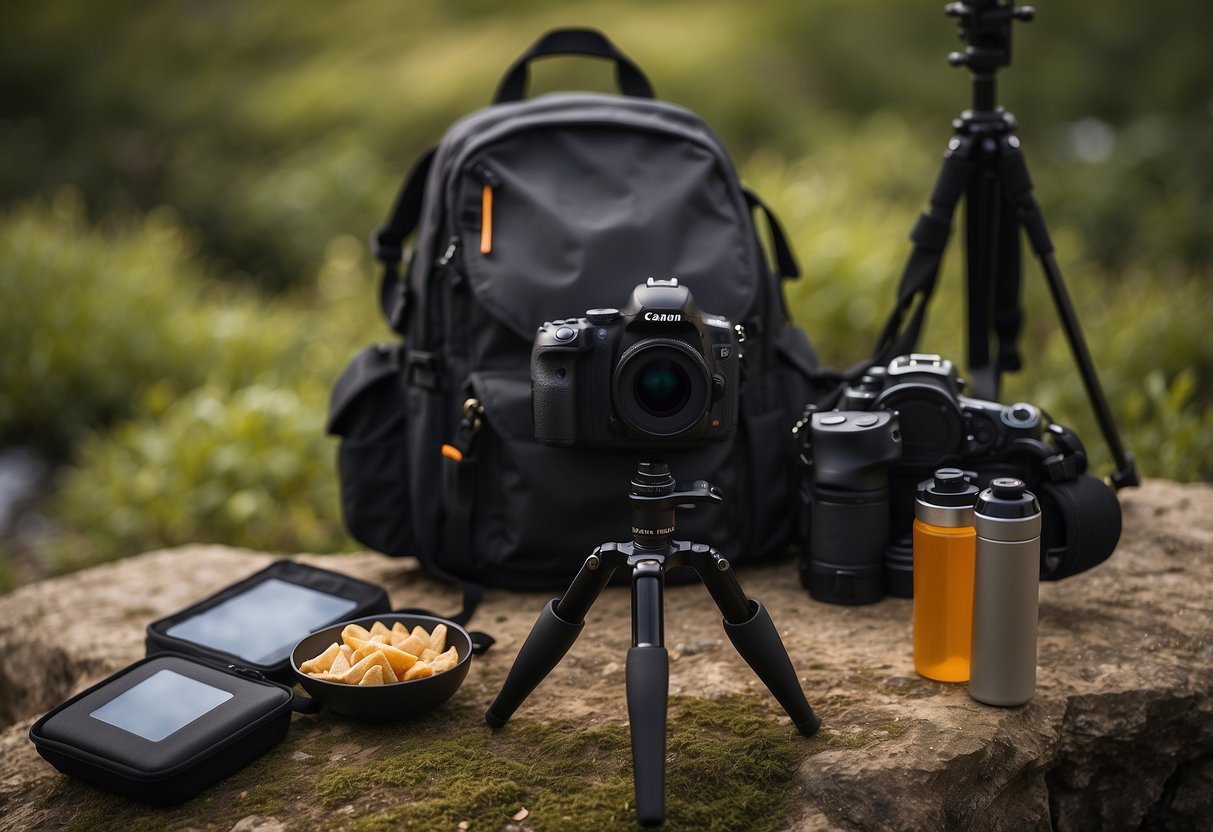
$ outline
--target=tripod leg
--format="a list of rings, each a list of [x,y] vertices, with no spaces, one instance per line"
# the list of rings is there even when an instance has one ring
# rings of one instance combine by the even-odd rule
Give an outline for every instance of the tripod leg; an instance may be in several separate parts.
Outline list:
[[[876,350],[870,362],[865,362],[864,370],[871,363],[884,364],[899,355],[912,352],[916,346],[924,323],[927,306],[935,287],[956,207],[968,186],[975,167],[971,157],[974,151],[973,139],[969,136],[957,135],[952,138],[930,198],[928,210],[921,214],[910,234],[914,247],[905,267],[897,292],[897,302],[880,336]],[[913,312],[908,323],[904,321],[912,307]]]
[[[631,736],[637,818],[643,826],[657,825],[664,821],[664,786],[669,664],[667,651],[663,644],[662,606],[663,602],[663,574],[661,564],[656,561],[642,561],[636,564],[633,574],[633,646],[628,652],[626,670],[626,687]]]
[[[1115,488],[1139,485],[1139,476],[1133,456],[1122,443],[1115,420],[1099,380],[1079,322],[1055,256],[1053,245],[1038,204],[1032,193],[1033,187],[1024,157],[1017,138],[1009,135],[1004,141],[1000,161],[999,175],[1011,201],[1016,207],[1019,220],[1040,263],[1066,337],[1102,434],[1118,469],[1110,477]]]
[[[808,703],[786,650],[766,609],[757,601],[746,598],[727,560],[713,550],[703,564],[694,565],[724,616],[723,625],[727,635],[737,650],[775,697],[803,736],[813,736],[822,723]],[[744,617],[740,601],[745,601]]]
[[[615,566],[606,562],[597,549],[587,560],[562,599],[554,599],[545,606],[520,650],[500,692],[489,707],[485,716],[487,724],[495,730],[503,726],[522,703],[560,661],[578,637],[584,625],[584,616],[610,578]]]

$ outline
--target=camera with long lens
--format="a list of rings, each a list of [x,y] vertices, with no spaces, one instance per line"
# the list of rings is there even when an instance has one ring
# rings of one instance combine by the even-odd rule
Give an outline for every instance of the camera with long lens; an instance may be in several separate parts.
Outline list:
[[[533,415],[536,439],[550,444],[643,445],[656,442],[674,444],[727,439],[733,434],[737,421],[740,376],[739,338],[732,323],[721,317],[699,312],[689,289],[674,280],[651,279],[636,287],[625,307],[589,309],[583,317],[545,322],[536,333],[531,359]]]
[[[1022,402],[1005,405],[964,395],[964,384],[951,361],[930,353],[896,357],[887,367],[876,367],[842,392],[838,411],[814,413],[811,407],[795,429],[805,463],[802,490],[802,580],[815,598],[843,604],[879,600],[881,593],[868,581],[861,583],[858,600],[846,574],[839,578],[837,565],[846,540],[831,543],[831,537],[812,532],[815,523],[837,523],[844,512],[819,496],[823,486],[862,491],[872,479],[865,465],[888,466],[888,533],[881,555],[864,534],[865,548],[848,550],[847,570],[860,563],[868,576],[875,561],[884,558],[883,592],[907,598],[913,595],[912,532],[916,487],[939,467],[956,467],[970,472],[976,484],[985,487],[992,479],[1009,476],[1023,480],[1042,500],[1043,519],[1040,578],[1053,581],[1088,569],[1106,559],[1115,548],[1121,530],[1121,511],[1113,490],[1086,472],[1087,459],[1082,443],[1070,429],[1050,421],[1037,406]],[[849,433],[824,435],[816,426],[832,414],[853,418],[860,414],[895,413],[901,435],[900,456],[890,461]],[[844,440],[854,443],[851,465],[865,474],[822,481],[823,470],[816,462],[817,453],[838,454],[832,445]]]
[[[889,468],[901,458],[902,438],[897,414],[892,412],[830,411],[809,413],[795,428],[796,435],[804,437],[804,448],[812,451],[803,458],[808,474],[803,481],[803,498],[809,510],[802,512],[800,536],[805,553],[800,562],[801,582],[815,599],[842,604],[863,604],[880,600],[884,595],[884,552],[889,540]]]

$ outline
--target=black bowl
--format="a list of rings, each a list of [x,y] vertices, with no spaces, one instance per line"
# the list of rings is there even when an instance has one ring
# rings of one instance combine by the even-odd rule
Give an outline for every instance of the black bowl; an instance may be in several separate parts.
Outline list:
[[[449,620],[425,615],[386,613],[343,622],[310,634],[298,643],[291,653],[291,666],[297,680],[309,694],[326,708],[343,715],[363,721],[384,722],[403,720],[444,703],[458,690],[468,673],[472,654],[472,639],[464,628]],[[430,677],[376,686],[359,686],[321,680],[299,671],[300,665],[323,652],[332,642],[342,643],[341,632],[348,624],[357,624],[369,629],[376,620],[391,628],[397,621],[410,629],[419,625],[431,632],[438,623],[447,626],[447,646],[456,648],[459,660],[455,667]]]

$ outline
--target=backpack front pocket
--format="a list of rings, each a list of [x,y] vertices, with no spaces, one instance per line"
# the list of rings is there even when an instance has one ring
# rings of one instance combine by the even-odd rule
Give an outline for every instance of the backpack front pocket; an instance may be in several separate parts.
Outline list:
[[[375,550],[392,556],[418,555],[410,498],[407,440],[407,408],[405,382],[401,367],[403,345],[380,344],[365,348],[348,365],[334,389],[329,408],[328,432],[341,438],[338,453],[338,468],[343,516],[348,530],[357,541]]]

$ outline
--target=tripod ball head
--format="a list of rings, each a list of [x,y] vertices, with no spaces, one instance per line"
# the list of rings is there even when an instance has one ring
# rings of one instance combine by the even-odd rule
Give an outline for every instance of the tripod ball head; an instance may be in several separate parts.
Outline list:
[[[948,63],[955,67],[966,66],[976,73],[991,73],[1011,62],[1011,25],[1013,21],[1029,22],[1035,18],[1035,8],[1030,6],[1016,6],[1013,0],[968,0],[968,2],[953,2],[945,5],[945,14],[956,19],[960,32],[959,38],[967,44],[964,52],[953,52],[948,55]]]

